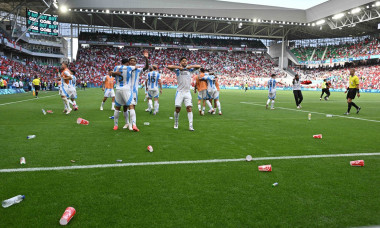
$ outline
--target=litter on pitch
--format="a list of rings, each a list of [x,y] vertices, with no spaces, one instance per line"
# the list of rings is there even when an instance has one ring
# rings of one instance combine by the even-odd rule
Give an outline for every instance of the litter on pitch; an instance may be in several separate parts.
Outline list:
[[[149,152],[153,152],[153,148],[150,144],[147,148],[147,149]]]
[[[73,217],[75,215],[76,211],[73,207],[67,207],[61,218],[59,222],[60,222],[60,225],[67,225]]]
[[[86,125],[90,124],[89,123],[89,121],[81,118],[78,118],[77,120],[77,124]]]
[[[144,122],[144,125],[149,126],[150,124],[150,122]]]
[[[258,170],[262,172],[271,172],[272,171],[272,167],[270,163],[269,165],[266,165],[258,166]]]
[[[46,115],[46,111],[43,109],[42,108],[42,112],[45,116]]]
[[[350,165],[352,166],[356,166],[363,167],[364,165],[364,160],[358,160],[354,161],[350,161]]]
[[[46,112],[52,114],[54,112],[51,110],[46,110]]]
[[[252,161],[252,159],[253,159],[251,155],[247,155],[246,157],[246,161]]]
[[[116,162],[121,163],[123,161],[121,160],[116,160]]]
[[[313,135],[313,138],[322,139],[322,134],[316,134],[318,135]]]
[[[173,117],[169,117],[169,119],[173,119]]]

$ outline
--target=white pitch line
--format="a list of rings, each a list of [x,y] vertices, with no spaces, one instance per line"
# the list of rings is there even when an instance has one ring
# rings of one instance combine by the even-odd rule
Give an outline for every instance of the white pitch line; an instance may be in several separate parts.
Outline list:
[[[39,98],[35,98],[29,99],[18,101],[6,103],[0,104],[0,106],[2,106],[16,103],[25,102],[23,101],[37,100],[45,98],[59,95],[60,94],[56,94],[54,95],[46,96]]]
[[[281,107],[276,107],[276,109],[280,109],[292,111],[301,112],[317,114],[326,115],[330,113],[325,113],[310,111],[298,109],[287,108]],[[360,118],[356,117],[346,116],[331,114],[334,117],[346,118],[351,119],[361,120],[365,121],[374,122],[380,123],[380,121],[379,120],[375,120]],[[260,104],[259,104],[252,102],[241,102],[239,103],[246,104],[259,106],[263,106],[264,107],[266,105]]]
[[[201,160],[179,161],[172,161],[150,162],[132,163],[110,164],[85,165],[81,166],[71,166],[49,167],[23,168],[9,169],[0,169],[0,173],[26,172],[46,171],[65,170],[81,169],[104,168],[122,167],[135,166],[143,166],[164,165],[187,164],[219,163],[245,161],[245,158],[240,158],[238,159],[223,159]],[[297,159],[320,158],[343,157],[371,156],[380,156],[380,153],[355,153],[351,154],[341,154],[319,155],[290,156],[268,157],[263,157],[253,158],[252,161],[271,160],[280,160]]]

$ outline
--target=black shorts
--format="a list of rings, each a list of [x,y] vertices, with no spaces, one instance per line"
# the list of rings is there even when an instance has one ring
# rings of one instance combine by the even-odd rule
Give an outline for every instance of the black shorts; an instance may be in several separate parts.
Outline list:
[[[357,89],[355,88],[349,88],[349,90],[348,90],[346,99],[350,98],[351,99],[355,99],[357,91]]]
[[[38,85],[34,85],[34,89],[37,91],[38,90],[39,91],[40,90],[40,86]]]

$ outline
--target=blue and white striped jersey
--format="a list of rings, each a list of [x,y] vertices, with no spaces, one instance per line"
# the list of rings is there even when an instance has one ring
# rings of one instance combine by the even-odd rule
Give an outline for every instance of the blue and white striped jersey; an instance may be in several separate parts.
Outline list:
[[[214,75],[210,75],[207,73],[204,74],[206,75],[202,78],[200,78],[207,81],[207,91],[216,91],[217,89],[215,85],[215,77]]]
[[[275,79],[272,78],[268,80],[268,85],[269,93],[276,92],[276,83],[277,83]]]
[[[149,72],[147,78],[147,89],[149,90],[153,90],[157,91],[158,89],[158,82],[160,78],[160,74],[156,71],[151,71],[153,72]]]
[[[116,66],[113,71],[116,72],[120,72],[121,74],[122,75],[117,75],[115,76],[116,82],[116,89],[126,89],[131,90],[133,86],[132,73],[132,71],[136,68],[133,66],[118,65],[120,66]]]
[[[132,84],[131,87],[132,91],[137,92],[139,81],[140,74],[143,72],[143,68],[138,68],[134,67],[134,68],[131,75]],[[131,65],[130,67],[132,67]]]
[[[75,75],[72,75],[72,81],[71,79],[69,85],[73,86],[75,89],[76,85],[76,80],[77,80]]]
[[[176,73],[177,79],[177,91],[182,92],[189,92],[191,87],[192,73],[194,72],[194,68],[188,69],[186,68],[182,70],[176,69],[173,71]]]

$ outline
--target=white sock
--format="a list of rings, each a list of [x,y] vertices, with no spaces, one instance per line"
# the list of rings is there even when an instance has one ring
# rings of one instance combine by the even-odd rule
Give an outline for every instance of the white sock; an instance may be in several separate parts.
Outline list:
[[[119,112],[119,110],[115,110],[114,113],[114,126],[118,126]]]
[[[69,100],[66,98],[63,99],[66,104],[67,109],[71,109],[70,108]]]
[[[159,110],[159,103],[160,102],[156,101],[154,103],[154,107],[156,114]]]
[[[63,97],[62,100],[64,105],[64,109],[68,109],[67,108],[66,102]]]
[[[102,108],[105,102],[102,101],[101,106]]]
[[[271,107],[272,109],[274,106],[275,100],[272,100]]]
[[[268,106],[271,100],[269,98],[267,101],[267,104]]]
[[[112,102],[112,108],[113,110],[115,106],[115,102]],[[102,108],[104,103],[104,101],[102,104]]]
[[[134,109],[130,109],[130,115],[132,126],[135,125],[136,125],[136,113]]]
[[[175,112],[174,111],[174,115],[175,123],[178,124],[179,118],[179,113]]]
[[[192,127],[193,125],[193,113],[192,112],[188,112],[189,127]]]
[[[148,110],[151,111],[153,107],[151,106],[153,106],[152,101],[153,100],[149,100],[148,103]]]
[[[214,110],[213,109],[212,105],[209,100],[206,100],[207,105],[208,105],[210,110]]]
[[[73,102],[73,106],[77,106],[75,99]]]
[[[129,124],[130,120],[129,122],[130,110],[125,111],[127,112],[126,115],[126,124]]]
[[[203,106],[202,109],[203,113],[205,110],[205,106]]]
[[[198,106],[199,111],[201,111],[201,105],[199,103]]]
[[[129,110],[123,112],[123,113],[125,120],[126,124],[128,124],[129,120],[128,121],[129,118],[128,111]]]
[[[221,111],[221,106],[219,101],[215,102],[217,103],[217,107],[220,113]]]

